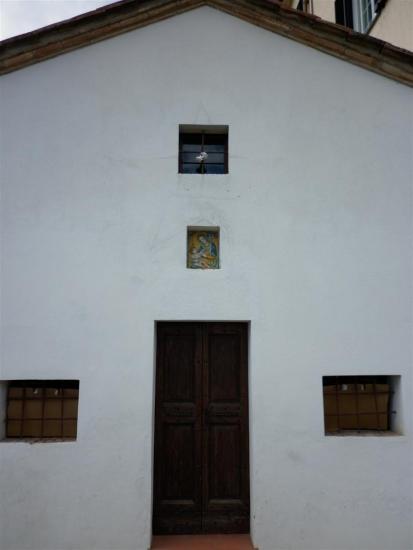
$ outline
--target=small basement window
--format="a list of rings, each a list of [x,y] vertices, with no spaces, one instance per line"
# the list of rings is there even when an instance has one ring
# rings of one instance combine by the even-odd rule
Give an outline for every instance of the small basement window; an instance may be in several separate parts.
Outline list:
[[[354,431],[358,432],[375,431],[395,431],[392,420],[392,414],[394,389],[398,383],[399,376],[323,376],[323,383],[325,433],[328,435]]]
[[[77,435],[78,402],[79,394],[79,381],[69,380],[20,380],[18,381],[9,381],[7,385],[6,410],[6,439],[75,439]]]
[[[188,174],[228,174],[228,126],[204,126],[180,125],[179,130],[179,173]]]

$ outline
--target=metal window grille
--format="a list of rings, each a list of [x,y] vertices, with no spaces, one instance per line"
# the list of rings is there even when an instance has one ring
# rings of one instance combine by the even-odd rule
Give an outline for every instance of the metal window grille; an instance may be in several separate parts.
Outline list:
[[[224,174],[228,173],[228,133],[210,133],[205,130],[200,132],[180,132],[179,141],[179,173],[194,174]],[[201,162],[196,158],[203,152],[207,153],[207,158]]]
[[[11,381],[8,386],[7,399],[6,438],[76,438],[79,390],[79,381]]]
[[[343,376],[323,377],[324,416],[326,433],[331,433],[349,430],[381,430],[386,431],[390,430],[390,399],[391,393],[388,378],[384,376],[357,376],[353,377]]]

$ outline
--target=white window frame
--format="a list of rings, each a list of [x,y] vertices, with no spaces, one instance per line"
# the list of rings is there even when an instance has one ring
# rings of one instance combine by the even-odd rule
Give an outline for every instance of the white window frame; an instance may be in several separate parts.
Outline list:
[[[362,33],[367,33],[371,26],[377,15],[375,11],[375,0],[353,0],[353,15],[355,30],[356,30]],[[367,19],[365,22],[363,16],[365,14],[367,15]]]

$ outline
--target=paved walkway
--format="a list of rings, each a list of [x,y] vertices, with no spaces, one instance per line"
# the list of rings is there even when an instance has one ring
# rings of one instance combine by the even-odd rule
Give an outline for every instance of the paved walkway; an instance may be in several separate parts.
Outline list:
[[[254,550],[249,535],[177,535],[173,536],[153,536],[152,550]]]

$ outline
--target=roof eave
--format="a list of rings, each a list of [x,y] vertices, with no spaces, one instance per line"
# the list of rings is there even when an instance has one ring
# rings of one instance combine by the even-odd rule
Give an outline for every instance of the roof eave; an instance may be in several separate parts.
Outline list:
[[[191,10],[206,5],[215,8],[253,24],[357,65],[407,85],[413,86],[413,54],[382,41],[322,20],[317,17],[288,8],[275,1],[269,0],[122,0],[68,20],[0,42],[0,74],[5,74],[56,56]]]

